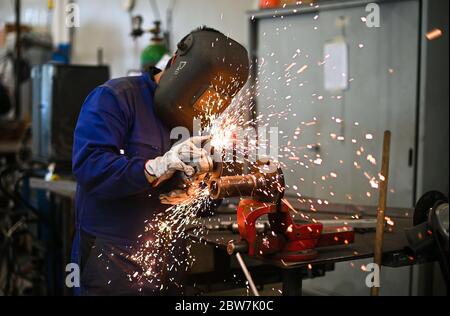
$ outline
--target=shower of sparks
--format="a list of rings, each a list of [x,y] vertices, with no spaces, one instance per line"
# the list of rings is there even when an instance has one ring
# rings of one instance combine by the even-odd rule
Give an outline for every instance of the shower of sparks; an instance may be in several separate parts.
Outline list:
[[[193,194],[190,200],[180,205],[174,206],[168,209],[163,213],[156,215],[153,219],[149,220],[145,223],[145,232],[139,237],[138,244],[138,250],[132,255],[130,259],[139,265],[141,270],[134,273],[132,277],[132,282],[137,282],[143,286],[148,283],[162,290],[166,289],[170,286],[176,283],[176,277],[177,273],[188,270],[195,261],[190,252],[191,246],[188,242],[189,233],[199,235],[203,229],[199,228],[199,214],[210,207],[209,191],[197,189]]]
[[[223,160],[233,159],[241,163],[255,164],[257,159],[268,156],[282,168],[287,180],[288,195],[292,198],[288,205],[302,219],[318,222],[313,216],[296,211],[292,201],[298,202],[302,210],[314,213],[332,203],[356,203],[364,205],[373,204],[381,183],[385,180],[379,173],[377,158],[381,153],[374,152],[377,136],[360,122],[351,122],[343,114],[337,115],[333,107],[342,105],[344,94],[328,94],[311,85],[310,73],[321,71],[330,56],[312,56],[302,47],[288,53],[291,60],[283,62],[279,51],[269,51],[261,56],[251,70],[256,76],[231,102],[230,106],[221,114],[208,113],[201,118],[208,123],[203,126],[202,134],[211,135],[211,145]],[[145,223],[145,231],[139,239],[139,250],[131,257],[144,271],[133,274],[132,279],[138,282],[156,284],[162,288],[175,281],[173,276],[176,271],[187,271],[196,260],[191,254],[190,235],[202,236],[204,229],[198,218],[198,214],[207,208],[210,200],[208,191],[198,188],[189,202],[175,206]],[[343,170],[352,169],[352,175],[366,181],[366,186],[360,186],[360,193],[345,192],[346,179]],[[321,109],[315,115],[305,114],[301,106],[309,104]],[[208,101],[207,109],[220,108],[223,102],[213,96]],[[311,92],[300,97],[287,93],[296,89]],[[275,34],[291,31],[291,26],[274,29]],[[391,218],[386,218],[388,226],[392,228],[396,225]],[[264,128],[267,140],[263,142],[259,132]],[[350,128],[352,137],[343,136]],[[312,199],[305,197],[313,194],[318,198]],[[366,46],[361,42],[357,47],[361,49]],[[234,85],[233,80],[228,80],[229,85]],[[394,74],[394,69],[388,69],[389,73]],[[253,106],[258,103],[258,112]],[[391,187],[390,192],[394,193],[395,189]],[[353,152],[354,158],[348,156]],[[219,82],[226,79],[218,78]],[[349,82],[356,80],[352,77]]]

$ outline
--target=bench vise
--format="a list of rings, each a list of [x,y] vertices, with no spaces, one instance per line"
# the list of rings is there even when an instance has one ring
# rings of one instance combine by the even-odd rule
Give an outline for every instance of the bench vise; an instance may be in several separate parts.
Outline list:
[[[243,198],[237,209],[237,216],[239,232],[241,239],[237,241],[231,241],[228,246],[228,253],[232,255],[238,253],[243,253],[256,257],[261,257],[289,262],[301,262],[313,260],[318,257],[317,248],[351,244],[354,243],[355,235],[354,229],[346,226],[326,227],[319,222],[310,222],[296,223],[291,213],[294,210],[284,198],[285,184],[282,170],[276,167],[270,162],[264,163],[260,162],[249,175],[220,177],[210,181],[209,186],[211,198],[216,199],[239,197]],[[268,220],[271,227],[263,232],[257,228],[259,222]]]

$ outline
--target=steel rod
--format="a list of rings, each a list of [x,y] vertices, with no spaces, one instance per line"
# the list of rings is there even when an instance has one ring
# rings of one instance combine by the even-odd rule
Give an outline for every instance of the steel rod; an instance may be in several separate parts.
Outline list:
[[[379,199],[377,220],[377,224],[374,257],[374,263],[381,269],[378,271],[381,271],[383,249],[383,243],[385,227],[385,215],[387,204],[388,193],[389,175],[390,156],[391,140],[391,131],[386,131],[384,135],[383,149],[382,166],[380,181],[379,194]],[[380,287],[373,287],[371,290],[371,296],[379,296],[380,292]]]
[[[236,257],[242,269],[252,291],[254,295],[254,296],[259,297],[260,295],[257,289],[250,273],[240,253],[236,253]]]
[[[15,60],[14,64],[15,76],[14,90],[15,98],[15,118],[20,121],[22,117],[21,92],[21,69],[22,49],[21,36],[22,38],[21,19],[21,0],[15,0],[15,20],[16,18],[15,25],[16,31],[15,54]]]

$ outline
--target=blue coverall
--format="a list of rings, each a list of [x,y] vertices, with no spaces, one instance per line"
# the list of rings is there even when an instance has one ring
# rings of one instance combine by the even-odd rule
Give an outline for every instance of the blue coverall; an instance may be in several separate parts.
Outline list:
[[[73,159],[73,172],[78,182],[78,188],[76,198],[76,236],[74,242],[72,255],[73,261],[81,266],[81,289],[76,293],[83,295],[135,295],[158,294],[151,285],[135,284],[129,280],[129,274],[139,270],[138,266],[129,259],[138,238],[145,228],[145,221],[166,209],[159,201],[160,191],[152,188],[145,177],[144,166],[146,161],[163,155],[170,149],[171,143],[168,131],[154,113],[153,104],[154,91],[158,87],[149,73],[141,76],[112,80],[99,87],[91,93],[83,106],[75,132]]]

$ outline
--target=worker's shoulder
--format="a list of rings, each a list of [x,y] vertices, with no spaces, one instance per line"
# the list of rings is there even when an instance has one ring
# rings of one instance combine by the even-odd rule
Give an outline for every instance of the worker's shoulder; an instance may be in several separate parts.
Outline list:
[[[119,95],[136,92],[137,91],[148,88],[147,84],[146,84],[144,76],[135,76],[131,77],[125,77],[113,79],[106,82],[101,87],[109,90],[115,94]]]

